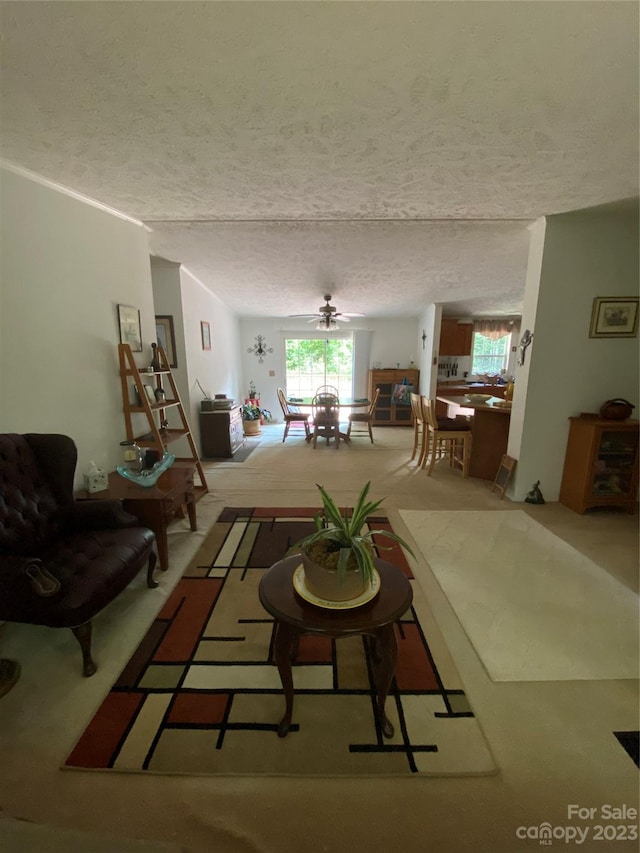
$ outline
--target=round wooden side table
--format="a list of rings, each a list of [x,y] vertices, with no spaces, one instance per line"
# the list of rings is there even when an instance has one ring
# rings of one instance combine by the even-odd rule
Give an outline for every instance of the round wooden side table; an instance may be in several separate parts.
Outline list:
[[[291,725],[294,693],[291,663],[301,634],[315,634],[336,639],[357,635],[369,635],[373,637],[372,664],[377,697],[377,708],[383,735],[389,739],[394,735],[394,729],[385,712],[386,697],[395,671],[398,647],[394,624],[411,606],[413,594],[409,580],[398,568],[380,559],[373,560],[380,577],[380,588],[375,598],[365,604],[349,609],[329,609],[307,602],[294,589],[293,574],[302,561],[298,554],[275,563],[260,580],[259,597],[264,608],[274,617],[276,628],[274,648],[274,656],[281,680],[285,697],[285,713],[278,727],[278,737],[285,737]]]

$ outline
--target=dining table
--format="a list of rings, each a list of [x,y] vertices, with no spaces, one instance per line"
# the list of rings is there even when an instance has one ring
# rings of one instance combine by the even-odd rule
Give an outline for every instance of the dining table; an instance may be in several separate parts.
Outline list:
[[[337,405],[339,409],[351,409],[368,407],[370,403],[369,398],[363,398],[346,397],[342,398],[338,398],[338,404],[332,403],[333,406]],[[313,403],[313,397],[288,397],[287,401],[290,407],[297,406],[301,409],[307,409],[311,410]],[[346,442],[350,442],[350,438],[346,432],[340,431],[340,439]],[[311,441],[313,436],[311,435],[306,438],[307,442]]]

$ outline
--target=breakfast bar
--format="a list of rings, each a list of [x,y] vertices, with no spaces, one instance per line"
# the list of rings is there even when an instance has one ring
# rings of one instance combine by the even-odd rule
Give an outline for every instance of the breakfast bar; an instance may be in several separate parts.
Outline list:
[[[466,416],[470,417],[472,439],[469,466],[469,476],[493,481],[498,471],[502,457],[507,451],[511,407],[509,402],[497,397],[490,397],[484,402],[472,402],[467,396],[454,396],[440,395],[435,399],[447,405],[447,417]]]

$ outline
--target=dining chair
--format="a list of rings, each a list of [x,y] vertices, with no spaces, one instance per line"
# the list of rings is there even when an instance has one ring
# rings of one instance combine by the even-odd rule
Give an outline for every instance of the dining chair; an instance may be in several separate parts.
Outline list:
[[[421,395],[412,391],[410,395],[414,433],[414,440],[412,453],[410,461],[414,461],[419,448],[418,465],[421,467],[428,450],[429,442],[429,433],[424,421]]]
[[[331,437],[335,438],[336,446],[339,450],[340,434],[339,398],[335,395],[331,393],[321,393],[315,395],[312,401],[313,439],[313,447],[316,448],[318,437],[325,437],[328,444]]]
[[[284,390],[278,386],[277,391],[278,399],[282,410],[285,423],[285,427],[283,437],[283,444],[286,439],[291,427],[296,424],[303,428],[307,439],[311,436],[309,422],[311,413],[302,413],[294,404],[293,406],[288,403]]]
[[[374,443],[372,428],[372,423],[378,398],[380,394],[380,389],[376,388],[373,398],[365,411],[359,411],[351,412],[348,417],[348,422],[347,437],[351,438],[352,426],[354,423],[365,424],[367,428],[371,443]]]
[[[321,394],[330,394],[334,396],[339,399],[339,392],[336,386],[329,385],[322,385],[317,388],[315,393],[316,395]]]
[[[461,467],[463,478],[468,477],[469,463],[472,436],[470,425],[465,419],[436,418],[435,401],[421,395],[423,421],[428,432],[428,451],[422,462],[422,468],[426,467],[427,457],[430,458],[427,476],[431,476],[436,458],[448,456],[451,467]]]

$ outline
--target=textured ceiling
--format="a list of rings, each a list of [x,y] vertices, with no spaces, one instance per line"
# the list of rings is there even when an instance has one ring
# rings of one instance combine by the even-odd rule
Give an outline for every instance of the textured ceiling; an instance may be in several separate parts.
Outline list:
[[[316,310],[327,291],[340,311],[363,311],[369,316],[414,315],[430,301],[443,302],[448,313],[511,314],[521,309],[528,250],[527,224],[537,217],[626,198],[638,194],[638,3],[625,2],[4,2],[0,4],[2,40],[1,135],[3,158],[145,221],[154,253],[182,263],[238,314],[276,316]]]

